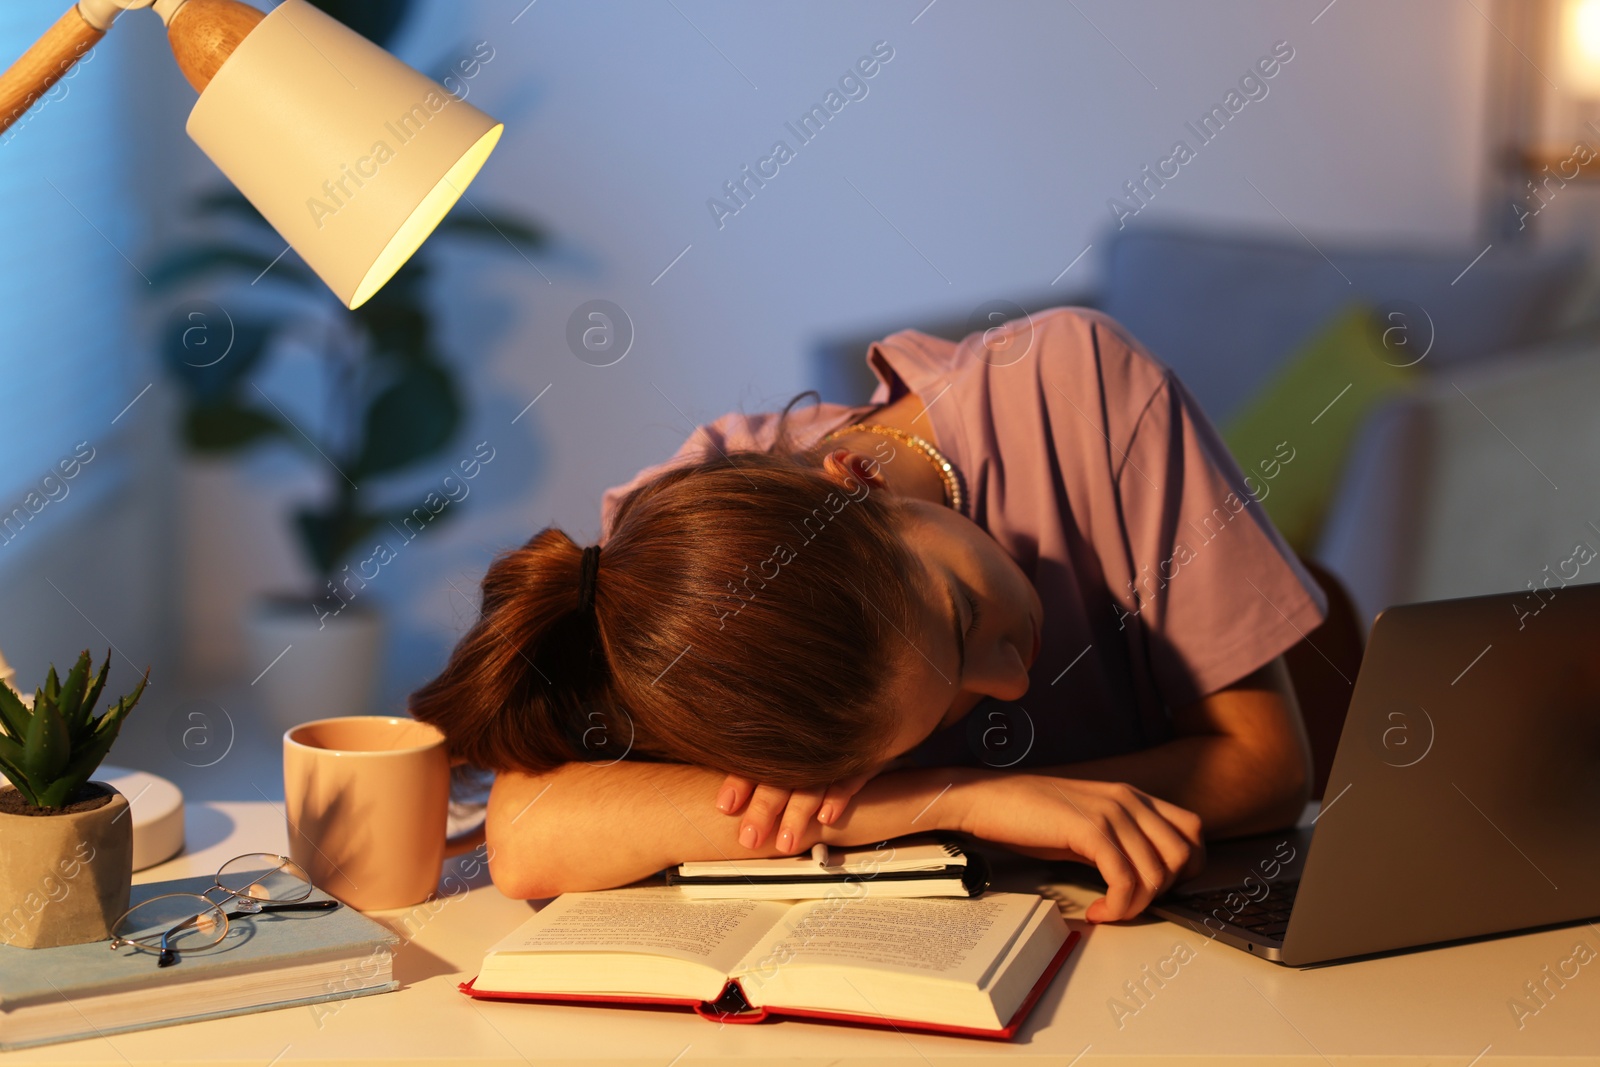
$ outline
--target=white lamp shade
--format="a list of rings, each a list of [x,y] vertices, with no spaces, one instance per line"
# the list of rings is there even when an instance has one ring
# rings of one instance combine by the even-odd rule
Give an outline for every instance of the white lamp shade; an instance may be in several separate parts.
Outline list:
[[[477,173],[499,139],[504,126],[304,0],[285,0],[247,34],[202,92],[187,121],[187,133],[350,309],[360,306],[390,278],[432,232]]]

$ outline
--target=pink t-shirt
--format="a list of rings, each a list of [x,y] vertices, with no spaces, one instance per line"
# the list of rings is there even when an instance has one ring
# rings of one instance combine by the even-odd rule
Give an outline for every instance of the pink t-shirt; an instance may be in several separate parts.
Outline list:
[[[880,382],[866,406],[820,404],[794,410],[790,426],[802,447],[912,390],[922,397],[939,446],[964,478],[968,517],[995,538],[1030,578],[1044,603],[1042,645],[1027,694],[1013,704],[985,698],[961,721],[936,732],[909,755],[925,765],[1040,766],[1117,755],[1171,739],[1171,712],[1242,678],[1296,643],[1326,618],[1327,598],[1282,539],[1257,501],[1277,476],[1293,476],[1293,441],[1280,445],[1275,456],[1246,457],[1254,489],[1187,388],[1114,320],[1094,310],[1061,306],[1006,323],[1011,339],[972,333],[957,343],[905,329],[871,345],[866,359]],[[765,448],[773,439],[776,413],[729,414],[697,429],[671,459],[604,493],[601,541],[609,534],[613,510],[630,488],[703,449]]]

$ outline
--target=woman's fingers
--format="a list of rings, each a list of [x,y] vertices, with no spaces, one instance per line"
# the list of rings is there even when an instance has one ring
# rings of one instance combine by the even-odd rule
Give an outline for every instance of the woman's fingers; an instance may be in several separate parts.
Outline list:
[[[748,807],[739,832],[739,842],[744,848],[757,849],[771,839],[790,797],[791,791],[783,788],[761,784],[756,786],[748,801]]]
[[[841,819],[853,796],[878,772],[869,771],[831,783],[821,797],[816,817],[820,823],[831,825]]]
[[[1205,867],[1206,855],[1202,824],[1199,816],[1193,812],[1156,797],[1140,794],[1146,810],[1139,814],[1140,822],[1162,853],[1172,874],[1162,891],[1176,883],[1197,876]]]
[[[1083,850],[1108,884],[1106,895],[1093,901],[1085,911],[1085,918],[1094,922],[1114,920],[1127,914],[1139,876],[1137,868],[1124,850],[1114,840],[1095,834],[1095,841],[1085,843]]]
[[[1167,870],[1162,855],[1129,810],[1120,803],[1112,802],[1103,821],[1108,825],[1096,827],[1102,831],[1107,848],[1095,857],[1108,883],[1108,891],[1103,901],[1095,901],[1086,912],[1086,917],[1093,921],[1114,921],[1139,914],[1166,882]],[[1110,874],[1102,860],[1109,859],[1109,853],[1116,853],[1123,862],[1110,861]]]
[[[824,790],[820,788],[794,789],[789,797],[775,841],[776,846],[781,852],[790,853],[797,851],[799,842],[803,840],[812,819],[824,802]]]
[[[1123,783],[1114,783],[1100,802],[1104,805],[1096,816],[1080,810],[1106,847],[1094,858],[1109,886],[1105,897],[1092,903],[1085,916],[1092,921],[1114,921],[1139,914],[1179,879],[1197,873],[1204,864],[1204,847],[1198,815]],[[1121,864],[1111,853],[1121,853]]]
[[[718,810],[730,815],[745,811],[738,835],[740,845],[755,850],[770,840],[781,852],[795,852],[810,831],[813,817],[820,823],[832,824],[842,817],[854,796],[882,767],[831,783],[828,787],[789,790],[762,784],[736,774],[727,775],[715,801]]]
[[[717,809],[726,815],[733,815],[741,811],[749,799],[757,783],[753,780],[734,774],[728,774],[716,800]]]

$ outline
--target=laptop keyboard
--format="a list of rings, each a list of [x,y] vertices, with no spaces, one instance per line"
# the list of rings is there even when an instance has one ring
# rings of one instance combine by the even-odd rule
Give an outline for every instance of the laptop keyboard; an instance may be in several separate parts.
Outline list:
[[[1226,889],[1178,897],[1175,902],[1262,936],[1280,940],[1286,930],[1299,883],[1298,879],[1268,883],[1271,889],[1266,897],[1258,901],[1245,897],[1247,904],[1236,912],[1232,908],[1243,894],[1238,889]]]

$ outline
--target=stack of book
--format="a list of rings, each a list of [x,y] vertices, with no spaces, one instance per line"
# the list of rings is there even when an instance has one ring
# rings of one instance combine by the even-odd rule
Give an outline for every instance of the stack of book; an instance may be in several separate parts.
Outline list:
[[[344,905],[325,911],[265,913],[231,920],[225,939],[210,948],[180,954],[177,964],[158,968],[156,955],[127,946],[111,950],[108,940],[36,950],[0,944],[0,1050],[5,1050],[383,992],[399,987],[392,974],[392,956],[401,938],[387,927]],[[163,893],[200,892],[214,883],[211,875],[133,885],[130,905]],[[327,894],[314,889],[309,899],[327,899]]]

